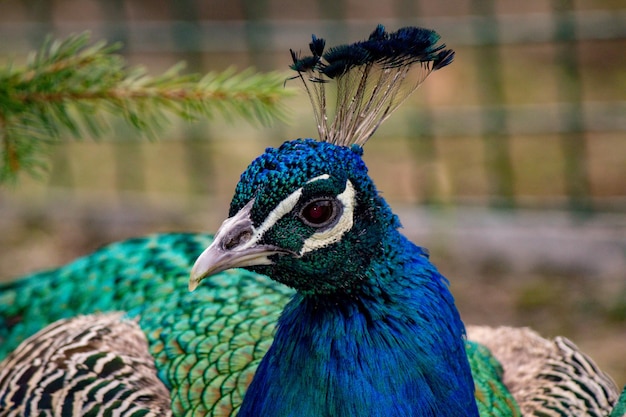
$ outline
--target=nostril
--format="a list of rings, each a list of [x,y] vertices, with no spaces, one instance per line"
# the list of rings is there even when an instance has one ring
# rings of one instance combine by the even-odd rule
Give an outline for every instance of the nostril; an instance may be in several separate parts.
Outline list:
[[[251,230],[245,230],[234,234],[227,239],[225,241],[224,245],[224,249],[230,250],[247,242],[251,239],[252,235]]]

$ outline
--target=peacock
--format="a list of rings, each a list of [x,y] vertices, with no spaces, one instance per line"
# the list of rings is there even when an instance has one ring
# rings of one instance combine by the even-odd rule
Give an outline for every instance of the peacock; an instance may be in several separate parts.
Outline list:
[[[547,340],[528,329],[464,327],[446,280],[429,260],[429,253],[400,234],[401,223],[377,190],[362,159],[364,144],[390,115],[432,72],[452,63],[454,52],[441,44],[435,31],[409,26],[390,33],[380,24],[365,41],[327,48],[324,40],[313,35],[308,56],[292,51],[294,78],[301,81],[312,103],[320,140],[296,139],[267,150],[247,167],[236,186],[228,217],[214,235],[195,233],[158,234],[116,242],[60,268],[35,273],[0,287],[0,409],[0,416],[333,416],[549,416],[558,415],[623,416],[626,410],[626,393],[620,397],[614,382],[566,338]]]

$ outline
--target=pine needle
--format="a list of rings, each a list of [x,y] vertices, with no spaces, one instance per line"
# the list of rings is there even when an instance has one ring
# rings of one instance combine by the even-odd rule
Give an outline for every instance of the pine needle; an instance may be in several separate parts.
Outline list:
[[[218,73],[210,73],[203,76],[196,74],[181,74],[184,65],[178,64],[159,76],[150,76],[142,67],[128,68],[123,58],[115,53],[121,45],[102,42],[89,44],[89,34],[83,33],[60,41],[49,38],[37,53],[31,54],[25,66],[20,68],[10,64],[0,70],[0,183],[15,179],[22,170],[37,178],[48,171],[49,146],[60,142],[67,133],[79,139],[84,136],[100,137],[111,128],[109,115],[121,118],[143,135],[152,138],[158,137],[169,114],[191,121],[220,114],[230,120],[236,117],[255,123],[266,125],[277,119],[284,119],[285,110],[280,101],[292,93],[283,87],[284,76],[277,73],[262,74],[249,70],[238,73],[231,69]]]

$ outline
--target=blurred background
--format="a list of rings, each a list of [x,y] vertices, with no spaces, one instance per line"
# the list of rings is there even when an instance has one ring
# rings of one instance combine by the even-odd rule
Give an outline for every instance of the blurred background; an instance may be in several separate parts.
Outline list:
[[[48,33],[58,37],[89,30],[94,40],[120,41],[129,64],[145,66],[155,76],[182,59],[193,73],[253,66],[260,71],[284,71],[289,78],[290,49],[307,51],[312,32],[327,39],[328,45],[363,39],[381,22],[391,31],[409,24],[435,29],[449,47],[457,50],[454,64],[432,75],[366,146],[365,156],[373,179],[402,220],[408,237],[431,250],[433,261],[449,279],[465,323],[530,326],[547,336],[566,335],[592,356],[622,385],[626,382],[626,200],[626,3],[622,0],[504,0],[324,0],[300,2],[289,0],[80,0],[4,0],[0,2],[0,64],[24,62],[27,53],[38,48]],[[50,176],[36,181],[24,176],[17,184],[0,187],[0,279],[8,280],[34,270],[59,265],[112,241],[147,233],[167,231],[215,231],[225,216],[239,174],[266,146],[276,146],[288,139],[316,136],[311,109],[303,91],[288,101],[289,121],[268,127],[220,119],[190,124],[173,123],[156,142],[141,139],[121,124],[110,136],[98,142],[69,140],[55,149]],[[300,87],[292,80],[286,87]]]

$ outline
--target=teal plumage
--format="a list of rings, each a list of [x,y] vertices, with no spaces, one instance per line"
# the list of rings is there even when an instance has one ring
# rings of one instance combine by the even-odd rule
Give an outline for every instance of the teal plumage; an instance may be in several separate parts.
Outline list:
[[[380,25],[366,41],[325,50],[325,42],[314,36],[309,58],[292,52],[293,68],[305,85],[313,103],[321,141],[299,138],[267,151],[246,168],[236,188],[228,218],[215,235],[163,234],[116,243],[59,269],[38,273],[0,288],[0,353],[7,356],[0,366],[0,416],[27,415],[106,415],[114,410],[121,415],[305,416],[438,416],[520,416],[520,408],[503,383],[516,369],[505,354],[494,357],[484,345],[465,340],[465,329],[445,280],[430,261],[427,252],[399,234],[400,222],[377,191],[362,159],[362,146],[394,109],[433,71],[450,63],[454,54],[439,44],[435,32],[409,27],[389,34]],[[591,416],[600,408],[606,414],[617,398],[615,386],[586,358],[568,345],[562,368],[579,370],[574,374],[558,373],[542,380],[545,385],[557,377],[581,388],[589,380],[597,396],[583,405]],[[520,406],[540,416],[559,412],[561,401],[536,395]],[[327,115],[325,87],[335,82],[339,89],[334,118]],[[552,356],[532,371],[539,376],[560,357]],[[409,77],[418,68],[418,78]]]
[[[42,272],[3,287],[0,315],[3,319],[0,340],[3,356],[14,349],[21,340],[53,321],[81,314],[116,311],[127,311],[129,317],[139,317],[138,324],[145,335],[161,379],[171,391],[174,415],[184,415],[184,410],[204,408],[204,399],[199,396],[189,402],[188,397],[194,386],[209,386],[223,380],[219,394],[225,397],[224,401],[240,404],[242,387],[230,387],[226,379],[234,374],[233,368],[243,371],[257,363],[268,346],[278,314],[293,291],[262,276],[242,271],[223,273],[210,278],[211,282],[191,294],[186,288],[194,256],[211,242],[210,236],[197,234],[162,234],[116,243],[60,269]],[[206,363],[198,359],[199,355],[211,357],[212,366],[189,373],[190,365]],[[9,405],[0,393],[0,410]],[[241,355],[230,361],[231,349]],[[208,407],[218,406],[207,400]],[[67,296],[60,304],[59,296]]]
[[[611,412],[609,417],[625,417],[626,415],[626,386],[621,393],[621,394],[618,400],[617,400],[613,409]]]

